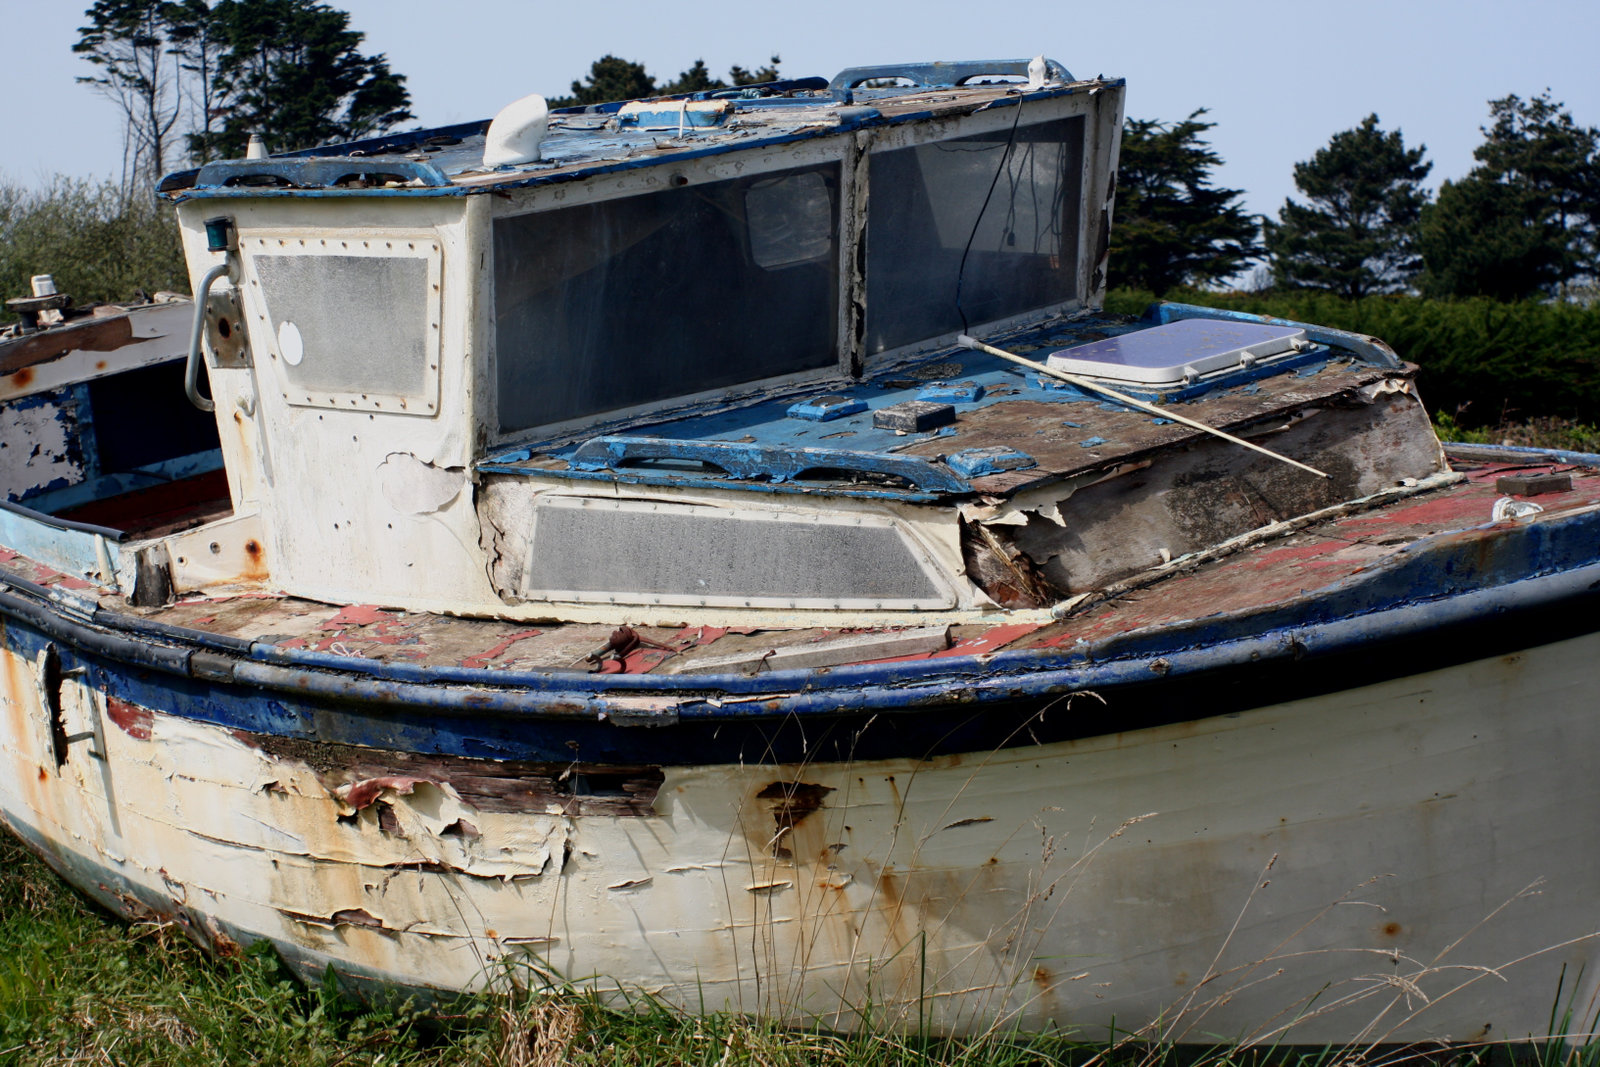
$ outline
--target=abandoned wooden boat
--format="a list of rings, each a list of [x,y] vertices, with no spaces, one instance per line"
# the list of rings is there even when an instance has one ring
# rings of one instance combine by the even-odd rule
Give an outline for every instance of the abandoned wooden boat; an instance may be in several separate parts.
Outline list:
[[[193,348],[168,346],[160,391],[98,387],[91,356],[22,339],[0,344],[6,456],[64,439],[60,471],[12,480],[0,523],[4,674],[0,804],[7,824],[73,883],[118,912],[180,923],[220,951],[266,938],[296,967],[376,989],[469,990],[506,975],[625,992],[689,1010],[756,1012],[797,1023],[967,1033],[1002,1027],[1137,1031],[1163,1040],[1494,1040],[1543,1032],[1562,972],[1595,995],[1600,786],[1576,762],[1594,747],[1600,459],[1491,449],[1446,460],[1403,362],[1374,338],[1169,304],[1136,322],[1100,313],[1124,84],[1038,60],[871,68],[732,91],[553,112],[533,97],[480,122],[281,156],[228,160],[169,177],[196,290]],[[176,430],[204,409],[204,447]]]

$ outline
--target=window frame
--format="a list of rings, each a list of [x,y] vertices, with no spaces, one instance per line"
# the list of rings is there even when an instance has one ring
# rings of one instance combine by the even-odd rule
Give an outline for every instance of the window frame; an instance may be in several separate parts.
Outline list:
[[[509,431],[499,426],[497,394],[485,398],[488,444],[492,449],[532,441],[559,442],[590,436],[675,408],[730,406],[757,394],[863,376],[873,367],[890,365],[953,345],[957,333],[952,330],[872,354],[865,353],[867,293],[866,262],[866,214],[870,207],[870,160],[873,155],[928,143],[999,132],[1082,115],[1074,296],[997,320],[970,323],[972,332],[994,333],[1024,326],[1085,307],[1103,292],[1103,280],[1095,273],[1104,256],[1122,111],[1118,93],[1106,108],[1094,93],[1075,88],[1069,92],[1005,98],[1005,106],[987,105],[971,113],[937,117],[888,115],[889,124],[804,137],[763,148],[727,148],[713,145],[700,154],[498,193],[481,230],[481,275],[489,291],[481,321],[484,335],[478,349],[488,354],[488,369],[480,380],[496,394],[498,349],[495,335],[493,226],[501,219],[742,177],[747,178],[828,162],[840,164],[837,243],[836,363],[830,366],[686,394],[682,396]],[[1019,117],[1013,109],[1019,99],[1024,110]]]

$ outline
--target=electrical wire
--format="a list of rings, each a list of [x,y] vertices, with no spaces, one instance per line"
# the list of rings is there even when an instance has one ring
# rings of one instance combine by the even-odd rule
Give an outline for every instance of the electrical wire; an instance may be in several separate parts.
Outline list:
[[[968,256],[1001,174],[1005,171],[1015,144],[1015,138],[1026,94],[1019,94],[1013,121],[1003,153],[965,245],[959,265],[955,293],[955,307],[961,320],[963,334],[969,333],[969,324],[961,302],[961,298]]]

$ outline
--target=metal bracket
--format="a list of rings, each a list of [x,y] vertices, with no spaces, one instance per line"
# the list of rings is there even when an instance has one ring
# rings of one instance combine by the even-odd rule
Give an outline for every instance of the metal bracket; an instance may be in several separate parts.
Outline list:
[[[86,667],[62,668],[58,648],[53,642],[45,645],[37,655],[34,670],[41,706],[48,720],[53,753],[58,769],[66,764],[71,744],[92,740],[96,745],[88,750],[92,757],[104,760],[104,747],[97,705],[95,709],[95,721],[91,730],[67,735],[61,697],[64,680],[85,677],[88,672]]]
[[[237,290],[232,288],[210,291],[205,302],[205,338],[212,355],[211,365],[219,369],[248,369],[252,364],[247,331],[244,326],[244,317]]]

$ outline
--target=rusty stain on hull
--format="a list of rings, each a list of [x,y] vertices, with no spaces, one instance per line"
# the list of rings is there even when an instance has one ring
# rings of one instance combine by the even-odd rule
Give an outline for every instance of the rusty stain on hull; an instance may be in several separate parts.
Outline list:
[[[1155,974],[1211,975],[1205,985],[1220,993],[1240,985],[1231,972],[1299,928],[1295,965],[1271,986],[1289,1004],[1298,990],[1360,980],[1362,961],[1331,946],[1405,942],[1416,949],[1450,942],[1516,889],[1493,877],[1443,907],[1441,878],[1460,890],[1460,873],[1417,866],[1430,850],[1454,849],[1470,864],[1474,846],[1454,837],[1575,736],[1571,712],[1585,698],[1567,666],[1587,656],[1584,643],[1525,653],[1517,670],[1541,679],[1544,694],[1508,732],[1495,711],[1505,668],[1497,661],[1324,700],[1144,731],[977,756],[769,767],[669,767],[634,776],[655,785],[652,814],[615,805],[576,809],[560,794],[509,806],[481,760],[436,759],[425,774],[405,755],[318,744],[286,748],[147,709],[139,728],[107,731],[113,789],[78,758],[44,783],[33,773],[50,752],[39,708],[6,696],[8,735],[0,744],[0,799],[32,838],[79,842],[57,862],[109,871],[128,882],[120,908],[177,916],[218,945],[269,936],[313,972],[329,961],[357,976],[423,975],[445,987],[483,982],[485,963],[536,953],[542,967],[625,979],[672,1001],[852,1027],[926,1018],[937,1031],[968,1031],[1000,1017],[1028,1024],[1114,1012],[1121,1021],[1170,1009]],[[1387,907],[1395,928],[1374,929],[1368,913],[1333,911],[1307,928],[1304,907],[1321,908],[1349,890],[1345,846],[1348,833],[1383,847],[1370,860],[1397,875],[1362,892]],[[1217,968],[1211,931],[1228,928],[1268,852],[1282,857]],[[1599,860],[1570,853],[1572,870],[1559,873],[1536,906],[1553,922]],[[1328,815],[1332,798],[1353,788],[1372,798],[1369,817],[1358,826]],[[1513,949],[1493,922],[1476,934],[1473,959],[1501,959]],[[1546,849],[1550,829],[1517,817],[1518,849]],[[1397,690],[1430,692],[1422,714],[1397,712]],[[1450,761],[1411,765],[1413,745],[1454,753]],[[1207,1025],[1254,1020],[1216,1005]],[[1232,780],[1237,795],[1219,801],[1207,783]],[[5,652],[4,669],[29,680],[29,666]],[[142,869],[131,856],[163,854],[161,871]],[[121,835],[91,809],[115,806]],[[1571,803],[1600,802],[1577,780]],[[1262,828],[1253,813],[1266,807],[1281,830]],[[1420,813],[1454,804],[1450,822]],[[559,778],[550,766],[517,771]]]
[[[364,809],[386,792],[405,796],[421,784],[447,788],[482,812],[538,812],[568,815],[649,816],[664,778],[661,768],[587,764],[575,761],[561,764],[431,757],[411,752],[301,740],[235,730],[235,738],[274,757],[301,761],[315,772],[325,787],[351,811]]]

